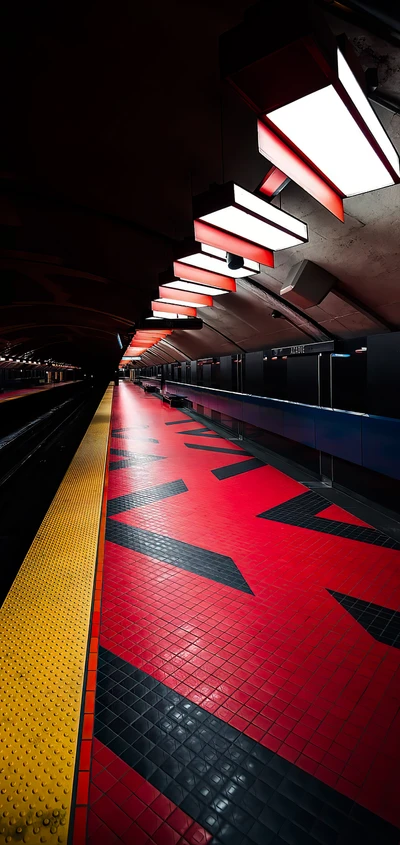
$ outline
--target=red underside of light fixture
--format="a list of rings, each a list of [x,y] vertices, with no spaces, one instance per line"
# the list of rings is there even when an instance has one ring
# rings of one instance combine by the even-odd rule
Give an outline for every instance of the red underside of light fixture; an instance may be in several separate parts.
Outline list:
[[[343,198],[323,179],[262,120],[257,120],[259,152],[280,169],[343,222],[344,218]]]
[[[266,196],[273,197],[284,185],[288,180],[288,176],[275,166],[273,166],[267,173],[258,190]]]
[[[173,332],[169,329],[156,331],[152,330],[141,330],[137,332],[132,339],[128,348],[124,354],[125,356],[132,355],[140,355],[147,351],[150,348],[155,345],[161,340]]]
[[[192,307],[175,305],[167,303],[154,301],[151,304],[152,310],[156,312],[164,312],[167,314],[172,314],[170,313],[178,314],[182,316],[192,317],[196,317],[197,313],[196,309]]]
[[[225,231],[200,220],[194,220],[194,228],[195,240],[210,246],[216,247],[225,251],[257,262],[266,266],[274,267],[274,256],[271,250],[262,247],[247,240],[231,234]]]
[[[195,283],[202,284],[226,290],[228,292],[235,292],[237,287],[233,278],[179,262],[174,262],[173,268],[175,276],[183,280],[187,280]],[[195,222],[195,230],[196,228],[196,220]]]
[[[195,307],[198,306],[206,306],[211,307],[213,304],[213,300],[211,296],[204,294],[199,294],[187,291],[183,291],[176,289],[160,286],[159,289],[159,295],[161,300],[171,300],[175,301],[180,300],[179,304],[183,304]]]

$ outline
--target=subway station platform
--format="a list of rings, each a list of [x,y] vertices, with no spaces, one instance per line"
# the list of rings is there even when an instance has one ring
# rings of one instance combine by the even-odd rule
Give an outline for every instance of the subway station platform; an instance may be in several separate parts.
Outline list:
[[[0,613],[1,700],[0,751],[0,842],[154,845],[282,845],[345,845],[356,842],[394,845],[400,841],[400,547],[397,542],[241,448],[238,441],[224,439],[194,419],[132,384],[108,389],[26,557]]]

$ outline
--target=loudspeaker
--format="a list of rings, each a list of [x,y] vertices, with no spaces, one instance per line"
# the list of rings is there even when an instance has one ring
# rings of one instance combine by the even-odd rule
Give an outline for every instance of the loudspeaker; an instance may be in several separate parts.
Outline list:
[[[279,292],[282,298],[304,310],[314,305],[318,305],[326,296],[335,285],[337,279],[330,273],[311,261],[307,260],[303,260],[292,267],[284,285]]]

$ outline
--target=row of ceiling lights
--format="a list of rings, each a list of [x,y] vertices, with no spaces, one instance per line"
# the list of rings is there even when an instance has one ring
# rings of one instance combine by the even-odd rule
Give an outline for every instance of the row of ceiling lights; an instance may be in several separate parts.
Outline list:
[[[0,355],[0,362],[4,363],[3,362],[11,364],[20,364],[32,366],[46,366],[62,368],[75,369],[80,369],[80,368],[70,364],[63,362],[65,363],[56,362],[49,359],[43,362],[39,361],[34,361],[30,359],[22,358],[17,358],[13,356],[5,357]]]
[[[213,305],[213,297],[236,291],[235,279],[260,272],[260,263],[273,268],[275,251],[301,245],[308,241],[308,231],[305,223],[269,203],[275,192],[284,185],[289,177],[343,221],[343,198],[395,184],[400,181],[399,157],[371,106],[363,89],[363,72],[348,43],[343,41],[340,48],[322,17],[304,14],[303,9],[277,50],[276,40],[271,50],[260,48],[260,18],[256,15],[222,38],[222,59],[226,77],[258,115],[258,149],[273,165],[259,189],[259,195],[252,194],[232,182],[215,187],[193,200],[194,238],[179,249],[171,271],[162,276],[158,299],[152,302],[153,319],[197,317],[197,309]],[[241,55],[246,56],[245,64],[241,67]],[[282,60],[286,69],[282,76]]]
[[[153,319],[186,319],[197,316],[197,309],[213,306],[213,297],[236,292],[236,278],[251,276],[260,271],[260,263],[273,267],[273,251],[307,242],[307,225],[231,182],[223,186],[217,186],[194,200],[194,213],[199,215],[194,220],[194,238],[178,248],[172,269],[160,276],[159,298],[151,303]],[[134,339],[137,353],[134,359],[138,359],[154,342],[150,329],[136,334]],[[139,335],[148,337],[148,345],[138,349],[141,345]],[[132,355],[132,342],[124,357]]]
[[[213,305],[213,297],[236,291],[236,279],[257,274],[260,270],[260,263],[273,267],[274,260],[273,251],[308,242],[307,225],[231,182],[214,188],[194,200],[194,239],[178,249],[172,272],[162,275],[158,299],[152,302],[153,317],[172,315],[185,318],[197,316],[196,309]]]

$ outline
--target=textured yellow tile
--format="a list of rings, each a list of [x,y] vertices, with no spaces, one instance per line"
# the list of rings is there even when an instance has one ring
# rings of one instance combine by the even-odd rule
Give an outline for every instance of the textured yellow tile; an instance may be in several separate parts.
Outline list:
[[[88,637],[111,412],[112,392],[111,386],[106,392],[29,550],[0,612],[0,842],[66,843],[68,832]]]

